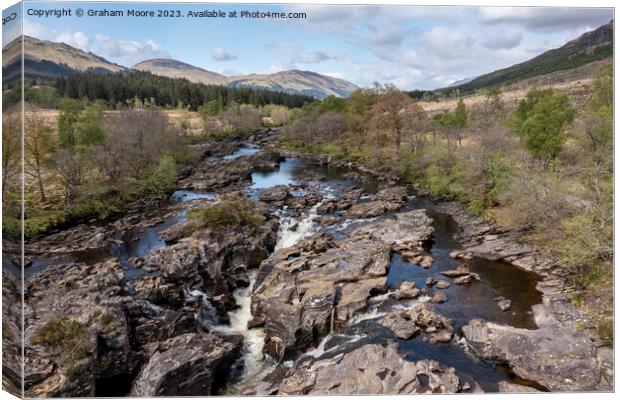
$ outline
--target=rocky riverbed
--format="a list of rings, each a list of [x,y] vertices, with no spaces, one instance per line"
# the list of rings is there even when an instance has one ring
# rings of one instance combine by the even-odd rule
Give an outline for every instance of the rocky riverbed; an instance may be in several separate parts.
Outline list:
[[[471,216],[456,204],[439,204],[398,183],[395,177],[351,165],[342,165],[325,158],[280,151],[274,144],[276,130],[257,130],[248,143],[200,144],[203,162],[180,172],[177,191],[168,199],[148,199],[131,204],[120,218],[80,225],[28,243],[25,250],[26,352],[25,387],[27,396],[125,396],[244,394],[366,394],[604,390],[611,389],[612,350],[600,346],[591,330],[578,330],[584,317],[574,309],[563,292],[563,281],[540,251],[519,243],[514,233],[501,231]],[[199,225],[187,215],[191,210],[215,208],[233,199],[242,199],[255,217],[251,223],[240,217],[222,227]],[[6,289],[3,313],[12,315],[19,297]],[[9,288],[12,261],[10,255],[3,257],[5,288]],[[4,358],[4,371],[15,372],[10,365],[20,354]]]

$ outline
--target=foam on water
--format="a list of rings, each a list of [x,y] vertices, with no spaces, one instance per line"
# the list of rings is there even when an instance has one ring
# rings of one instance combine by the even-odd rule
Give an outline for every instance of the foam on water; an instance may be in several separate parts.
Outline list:
[[[280,225],[278,231],[278,238],[275,246],[275,250],[292,246],[301,240],[308,237],[317,232],[320,227],[315,220],[318,215],[317,211],[322,202],[319,202],[306,213],[299,216],[289,216],[283,217],[280,221]]]

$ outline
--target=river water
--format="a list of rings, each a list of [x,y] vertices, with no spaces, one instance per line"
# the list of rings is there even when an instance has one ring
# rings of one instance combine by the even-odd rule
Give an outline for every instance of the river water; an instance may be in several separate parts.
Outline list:
[[[388,296],[379,296],[369,310],[358,316],[346,328],[333,332],[309,353],[316,357],[323,357],[352,350],[367,343],[397,342],[399,352],[409,360],[433,359],[456,369],[463,381],[478,382],[485,391],[497,391],[497,381],[513,379],[506,368],[482,361],[471,355],[458,333],[452,343],[429,344],[423,341],[421,335],[409,340],[400,340],[377,322],[377,318],[393,308],[409,308],[421,301],[429,301],[428,295],[413,301],[398,302]],[[435,306],[437,312],[452,320],[457,331],[473,317],[529,329],[535,329],[531,306],[541,302],[541,294],[534,288],[539,279],[537,275],[501,262],[474,259],[466,261],[470,269],[480,275],[481,281],[475,281],[469,286],[451,285],[445,292],[450,300]],[[127,261],[132,257],[143,257],[154,249],[166,245],[158,234],[163,230],[186,218],[186,213],[195,201],[217,201],[214,194],[189,191],[177,191],[170,197],[169,206],[188,204],[180,212],[167,213],[165,208],[159,212],[163,217],[161,223],[151,227],[123,233],[111,248],[88,254],[69,254],[58,257],[35,257],[26,269],[26,276],[36,273],[50,265],[75,261],[94,263],[111,256],[117,256],[126,270],[125,277],[128,282],[144,272],[132,268]],[[344,187],[358,186],[368,194],[376,193],[383,185],[372,176],[337,167],[321,165],[302,159],[288,159],[281,162],[278,170],[270,172],[253,172],[252,185],[247,189],[249,197],[257,199],[262,190],[278,185],[291,185],[293,195],[303,195],[308,189],[320,192],[323,198],[337,197]],[[415,282],[416,287],[423,288],[427,277],[448,280],[438,272],[456,268],[461,262],[448,256],[451,251],[461,247],[453,237],[456,231],[456,224],[450,216],[436,212],[432,200],[410,196],[404,210],[424,208],[433,220],[434,231],[432,244],[427,250],[434,260],[429,270],[403,261],[398,254],[393,255],[387,281],[391,290],[397,289],[403,281]],[[211,330],[224,334],[239,333],[244,337],[244,370],[239,381],[227,386],[226,394],[240,393],[274,368],[274,364],[262,356],[264,334],[261,329],[248,329],[247,324],[252,318],[250,307],[254,278],[252,274],[249,287],[238,290],[233,294],[239,308],[229,314],[230,325],[211,326]],[[281,220],[276,248],[292,246],[302,239],[322,231],[332,232],[336,237],[346,236],[346,232],[370,220],[343,221],[333,226],[323,227],[319,225],[316,211],[319,204],[307,209],[298,217],[289,210],[273,210]],[[259,151],[257,147],[246,145],[225,157],[229,159],[247,156]],[[512,300],[512,307],[507,311],[501,311],[494,300],[498,295]],[[379,218],[391,218],[389,214]]]

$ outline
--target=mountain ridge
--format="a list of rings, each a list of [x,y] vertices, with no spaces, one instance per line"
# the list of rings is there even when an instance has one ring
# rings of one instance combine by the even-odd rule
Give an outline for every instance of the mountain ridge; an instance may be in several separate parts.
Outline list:
[[[607,58],[613,55],[613,40],[614,20],[610,21],[592,31],[586,32],[577,38],[567,42],[563,46],[543,52],[537,56],[523,62],[479,76],[469,82],[434,90],[438,92],[447,92],[458,89],[463,93],[468,93],[483,88],[514,83],[522,80],[557,71],[572,69],[596,61]]]

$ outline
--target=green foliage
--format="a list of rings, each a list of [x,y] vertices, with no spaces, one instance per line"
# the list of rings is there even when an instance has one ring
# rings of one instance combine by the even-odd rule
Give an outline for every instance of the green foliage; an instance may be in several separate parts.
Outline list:
[[[100,144],[105,140],[105,132],[103,126],[103,107],[99,104],[95,104],[87,107],[79,113],[79,115],[75,124],[76,136],[76,141],[79,146],[85,147]]]
[[[215,116],[222,112],[221,106],[222,105],[218,104],[217,100],[212,100],[200,106],[197,110],[199,113],[203,118]]]
[[[193,208],[188,213],[188,219],[194,223],[197,229],[209,228],[220,229],[237,226],[237,225],[253,227],[258,227],[263,223],[265,216],[256,208],[256,204],[251,200],[239,197],[225,197],[218,203],[205,207]]]
[[[525,99],[520,101],[511,124],[512,130],[521,137],[527,149],[537,158],[548,161],[556,157],[566,139],[563,129],[573,121],[576,112],[570,103],[567,95],[560,93],[556,94],[550,89],[530,91]]]
[[[79,103],[73,99],[64,99],[60,104],[60,114],[58,118],[58,125],[59,143],[62,148],[72,148],[76,146],[77,142],[77,130],[76,126],[79,119],[79,112],[80,114]]]
[[[170,155],[165,155],[160,159],[159,164],[154,172],[146,175],[140,183],[142,187],[142,192],[146,194],[153,194],[162,196],[171,192],[174,188],[177,176],[177,168],[175,159]]]
[[[269,104],[275,104],[284,105],[291,108],[300,107],[306,103],[315,102],[314,98],[305,95],[255,89],[246,87],[234,87],[210,85],[189,82],[185,79],[177,79],[154,75],[148,72],[138,71],[133,71],[128,74],[103,74],[81,73],[72,74],[66,78],[61,77],[56,80],[56,88],[60,96],[76,99],[102,100],[110,107],[114,107],[118,104],[145,105],[172,108],[185,107],[195,111],[204,104],[211,104],[216,103],[218,110],[224,110],[233,102],[263,106]]]
[[[595,87],[595,94],[591,102],[590,107],[594,110],[599,110],[603,108],[613,108],[613,65],[610,63],[602,65],[596,72],[594,85]]]
[[[466,107],[463,100],[460,99],[454,111],[450,112],[441,112],[437,114],[433,117],[434,121],[440,126],[445,127],[450,127],[454,128],[461,129],[465,127],[467,123],[467,114]]]
[[[330,95],[323,100],[319,104],[319,110],[323,113],[331,111],[334,112],[341,112],[345,110],[346,104],[346,100],[332,95]]]
[[[72,376],[76,371],[78,361],[84,358],[87,354],[87,349],[84,342],[86,338],[87,326],[77,321],[61,317],[49,322],[38,331],[33,339],[33,344],[45,346],[53,350],[58,358],[59,363],[66,371],[68,376]]]

